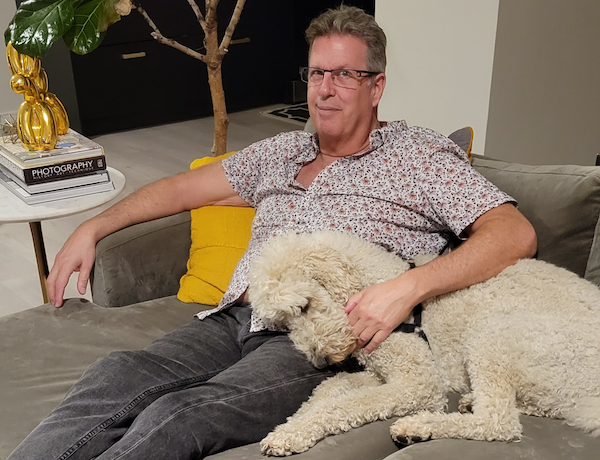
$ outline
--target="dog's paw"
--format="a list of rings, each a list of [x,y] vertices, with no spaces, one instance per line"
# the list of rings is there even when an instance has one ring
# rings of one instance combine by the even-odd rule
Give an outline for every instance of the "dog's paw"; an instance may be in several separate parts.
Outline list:
[[[406,437],[400,436],[394,437],[393,435],[393,439],[395,443],[401,447],[406,447],[413,444],[424,441],[421,438],[417,437]]]
[[[394,441],[402,446],[407,446],[415,443],[429,440],[432,435],[431,431],[427,425],[420,423],[414,416],[408,416],[400,419],[390,427],[390,433]]]
[[[310,448],[315,445],[316,441],[302,437],[302,433],[294,432],[286,432],[283,430],[276,428],[273,432],[269,433],[260,443],[261,450],[262,454],[272,456],[288,456],[297,453],[305,452]]]
[[[474,398],[473,393],[469,393],[462,395],[460,399],[458,404],[458,408],[459,412],[463,413],[472,413],[472,408],[474,400]]]

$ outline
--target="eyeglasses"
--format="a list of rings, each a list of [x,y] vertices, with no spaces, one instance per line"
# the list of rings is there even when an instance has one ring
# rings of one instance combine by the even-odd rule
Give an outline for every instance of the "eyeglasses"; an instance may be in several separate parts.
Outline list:
[[[358,87],[360,83],[360,78],[367,77],[379,74],[379,72],[375,72],[362,70],[344,69],[340,69],[328,70],[311,67],[301,67],[300,72],[301,80],[311,86],[317,86],[322,84],[326,72],[330,72],[331,74],[333,84],[339,87],[354,89]]]

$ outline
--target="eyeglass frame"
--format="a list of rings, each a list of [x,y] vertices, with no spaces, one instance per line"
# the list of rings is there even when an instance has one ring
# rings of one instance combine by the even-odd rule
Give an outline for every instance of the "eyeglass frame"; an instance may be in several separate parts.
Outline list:
[[[323,69],[316,67],[304,66],[299,68],[300,77],[302,81],[309,84],[309,78],[308,73],[310,69],[318,70],[323,72],[323,79],[319,84],[321,84],[324,79],[325,75],[327,72],[331,73],[332,80],[333,84],[339,87],[348,88],[348,87],[339,86],[337,83],[335,83],[336,80],[333,72],[350,71],[357,73],[357,78],[361,78],[372,77],[381,73],[381,72],[363,70],[351,69],[341,68],[343,69]],[[306,80],[303,78],[306,72]],[[368,74],[366,75],[359,75],[361,74]]]

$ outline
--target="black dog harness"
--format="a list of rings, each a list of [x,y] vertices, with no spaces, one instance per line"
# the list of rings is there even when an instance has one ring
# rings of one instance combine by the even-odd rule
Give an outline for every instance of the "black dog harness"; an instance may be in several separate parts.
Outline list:
[[[427,342],[428,342],[426,335],[421,328],[422,324],[422,314],[423,308],[421,302],[414,307],[412,314],[413,314],[413,323],[401,323],[393,332],[415,333],[421,338]],[[410,269],[416,268],[414,262],[410,261],[409,262]]]
[[[413,312],[413,323],[401,323],[393,332],[415,333],[421,338],[427,342],[428,342],[426,335],[421,327],[422,323],[421,317],[423,308],[420,303],[414,307]]]

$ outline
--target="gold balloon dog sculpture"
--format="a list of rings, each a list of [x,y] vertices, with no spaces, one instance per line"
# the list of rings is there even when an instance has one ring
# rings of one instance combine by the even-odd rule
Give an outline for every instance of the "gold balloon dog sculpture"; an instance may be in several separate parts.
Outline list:
[[[16,120],[18,136],[28,150],[50,150],[55,148],[58,136],[67,133],[69,126],[69,121],[65,108],[56,95],[48,91],[48,77],[41,65],[40,59],[20,53],[9,43],[7,47],[7,61],[12,74],[10,82],[12,90],[24,96],[24,101],[19,107]]]

